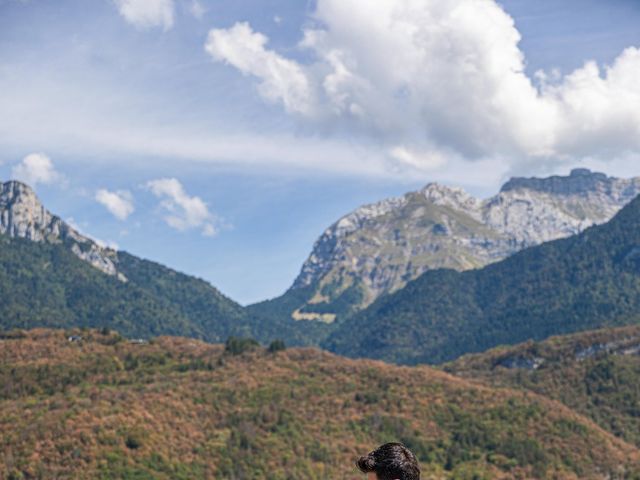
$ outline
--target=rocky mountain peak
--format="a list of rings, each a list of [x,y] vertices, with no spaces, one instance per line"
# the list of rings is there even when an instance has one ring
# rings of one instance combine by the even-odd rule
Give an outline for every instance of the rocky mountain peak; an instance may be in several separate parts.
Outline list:
[[[50,216],[41,203],[32,189],[27,185],[18,181],[9,181],[0,185],[0,232],[15,237],[26,238],[35,241],[44,241],[44,231],[43,226],[51,221]]]
[[[463,189],[459,187],[455,187],[444,185],[436,182],[431,182],[424,186],[420,191],[426,198],[435,201],[443,197],[469,197],[470,195]]]
[[[118,276],[121,281],[127,280],[117,269],[117,252],[100,245],[95,241],[83,235],[56,216],[50,213],[43,205],[32,188],[24,183],[12,180],[0,184],[0,233],[16,238],[23,238],[34,242],[61,243],[66,244],[75,255],[108,275]]]
[[[602,190],[610,189],[616,184],[621,182],[621,180],[608,176],[604,173],[594,172],[585,168],[577,168],[572,170],[568,176],[553,176],[545,178],[533,178],[515,177],[511,179],[502,187],[501,192],[505,192],[524,189],[533,190],[558,195],[569,195],[582,194]]]
[[[0,193],[3,198],[8,195],[15,197],[21,194],[30,195],[36,196],[32,188],[28,185],[20,181],[16,180],[10,180],[0,184]]]
[[[578,233],[590,226],[608,221],[625,205],[640,193],[640,178],[620,179],[579,167],[568,175],[543,178],[513,178],[504,185],[499,193],[484,200],[477,199],[460,188],[431,183],[418,191],[358,208],[328,228],[318,240],[291,289],[313,287],[313,293],[294,313],[293,318],[331,320],[342,314],[368,305],[381,295],[395,291],[427,270],[441,268],[464,270],[478,268],[503,259],[521,249]]]
[[[463,189],[459,187],[452,187],[443,185],[436,183],[428,183],[420,192],[426,200],[436,205],[449,207],[462,210],[471,213],[477,213],[481,205],[481,201],[472,196]]]
[[[406,203],[407,199],[403,197],[398,198],[394,197],[383,200],[375,203],[362,206],[358,208],[349,214],[344,216],[328,229],[326,233],[332,233],[341,236],[349,234],[361,227],[362,225],[379,217],[381,217],[394,210],[401,207]]]

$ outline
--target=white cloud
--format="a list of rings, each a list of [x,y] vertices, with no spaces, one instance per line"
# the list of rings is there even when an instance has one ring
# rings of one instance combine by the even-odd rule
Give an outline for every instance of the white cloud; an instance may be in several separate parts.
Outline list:
[[[562,83],[545,87],[545,94],[555,102],[559,111],[560,120],[555,145],[560,152],[576,152],[581,155],[585,155],[602,153],[606,154],[629,150],[640,151],[640,63],[640,49],[629,47],[611,65],[601,69],[595,62],[588,62],[580,69],[567,76]]]
[[[49,157],[42,153],[33,153],[28,155],[17,165],[12,170],[12,174],[13,178],[20,180],[34,187],[38,184],[51,184],[62,180],[62,175],[55,170],[53,163]]]
[[[95,197],[96,201],[103,205],[119,220],[125,220],[134,212],[133,198],[130,192],[122,190],[113,192],[105,189],[100,189],[96,192]]]
[[[416,151],[401,145],[392,148],[389,153],[392,158],[402,164],[421,170],[432,170],[444,166],[447,162],[447,155],[432,149],[421,151]]]
[[[229,29],[214,29],[210,31],[204,48],[215,60],[226,62],[239,70],[246,75],[252,75],[260,79],[259,91],[264,98],[271,102],[282,102],[288,112],[308,115],[312,113],[314,100],[310,82],[302,67],[295,62],[287,59],[270,50],[265,48],[268,40],[264,34],[253,32],[248,23],[238,23]]]
[[[156,27],[162,27],[165,31],[172,28],[174,21],[174,16],[175,6],[173,0],[114,0],[121,15],[130,23],[138,28],[144,29]]]
[[[196,196],[189,196],[185,191],[181,183],[176,178],[164,178],[147,182],[146,187],[157,197],[161,199],[161,206],[168,213],[164,218],[168,225],[175,229],[182,231],[194,228],[201,229],[202,234],[206,236],[214,236],[217,232],[215,224],[216,218],[209,210],[207,205],[203,200]]]
[[[601,67],[591,62],[564,77],[557,72],[540,72],[531,79],[525,72],[525,57],[518,45],[521,37],[512,19],[495,0],[377,0],[373,2],[358,0],[318,0],[314,18],[320,27],[307,28],[298,48],[308,51],[312,59],[309,63],[301,63],[267,48],[268,38],[243,22],[225,30],[211,30],[205,47],[216,61],[223,61],[259,79],[259,92],[269,102],[281,102],[286,110],[325,130],[332,125],[384,142],[394,161],[429,167],[441,152],[451,152],[467,159],[498,157],[522,158],[524,162],[552,157],[570,162],[586,154],[617,155],[640,150],[640,49],[627,48],[610,66]],[[403,145],[404,151],[394,150],[396,145]]]

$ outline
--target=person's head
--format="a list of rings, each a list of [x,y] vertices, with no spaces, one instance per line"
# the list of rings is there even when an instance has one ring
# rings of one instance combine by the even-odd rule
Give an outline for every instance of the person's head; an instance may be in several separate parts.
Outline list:
[[[358,468],[364,473],[368,473],[370,480],[420,480],[420,471],[417,459],[413,453],[403,445],[399,443],[388,443],[381,446],[367,455],[359,458],[356,463]]]

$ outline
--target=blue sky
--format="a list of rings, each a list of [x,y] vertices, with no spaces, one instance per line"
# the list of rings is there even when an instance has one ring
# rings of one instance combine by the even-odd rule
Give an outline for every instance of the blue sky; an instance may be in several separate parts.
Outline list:
[[[278,295],[289,287],[316,239],[328,225],[357,206],[414,189],[430,181],[459,185],[480,196],[490,196],[510,175],[544,175],[567,172],[572,166],[585,165],[619,176],[639,175],[640,89],[640,53],[640,4],[637,0],[483,1],[406,0],[371,2],[360,0],[283,1],[222,0],[0,0],[0,179],[29,178],[48,208],[89,234],[138,255],[206,279],[239,302],[246,303]],[[100,203],[98,191],[113,194]]]

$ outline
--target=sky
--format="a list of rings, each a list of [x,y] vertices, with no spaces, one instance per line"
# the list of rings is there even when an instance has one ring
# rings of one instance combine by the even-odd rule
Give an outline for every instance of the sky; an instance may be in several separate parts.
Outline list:
[[[243,305],[279,295],[290,286],[319,235],[334,221],[360,205],[414,190],[432,181],[459,186],[480,197],[491,196],[508,177],[563,174],[580,165],[621,177],[640,176],[640,0],[503,0],[175,0],[0,0],[0,180],[21,179],[34,187],[47,208],[101,242],[207,280]]]

